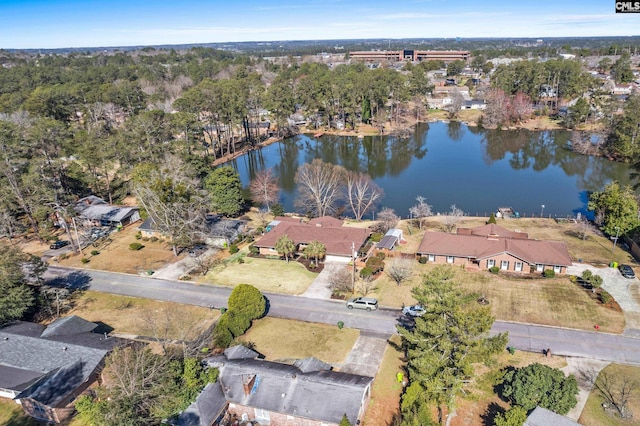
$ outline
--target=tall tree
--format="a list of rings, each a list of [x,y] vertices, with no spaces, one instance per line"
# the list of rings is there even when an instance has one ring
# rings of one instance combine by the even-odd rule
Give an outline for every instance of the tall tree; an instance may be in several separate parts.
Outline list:
[[[217,168],[210,173],[205,180],[204,184],[205,188],[209,191],[211,199],[211,208],[217,213],[227,216],[235,216],[242,210],[244,203],[244,199],[242,193],[242,186],[239,175],[232,166],[223,166]]]
[[[295,181],[298,186],[298,197],[295,202],[298,207],[315,216],[320,217],[332,214],[337,211],[338,207],[343,195],[342,191],[342,187],[345,171],[341,166],[326,163],[319,159],[315,159],[312,163],[307,163],[301,166],[298,170],[295,177]]]
[[[589,211],[594,211],[596,223],[600,225],[603,231],[610,235],[623,234],[638,226],[638,203],[635,195],[629,186],[621,187],[618,182],[614,181],[607,185],[603,191],[592,193],[589,198],[588,207]]]
[[[254,202],[264,206],[269,209],[270,205],[278,201],[280,189],[278,183],[278,179],[271,167],[257,172],[253,180],[250,182],[249,189],[252,199]]]
[[[383,190],[373,181],[369,175],[361,173],[349,172],[346,177],[346,191],[348,203],[357,221],[361,221],[363,216],[371,209],[375,206],[376,202],[380,200],[383,196]]]
[[[283,235],[276,241],[275,246],[276,251],[284,256],[288,263],[290,257],[295,253],[296,246],[292,239],[286,235]]]
[[[490,308],[477,305],[473,295],[464,294],[454,280],[455,272],[450,266],[438,266],[429,274],[425,276],[422,284],[412,290],[413,297],[427,310],[423,316],[416,318],[415,327],[397,326],[406,350],[410,383],[403,396],[401,406],[403,416],[425,411],[423,406],[434,404],[438,411],[438,421],[442,424],[444,408],[448,407],[447,425],[455,415],[456,399],[462,392],[468,380],[474,373],[473,364],[489,360],[504,349],[507,341],[507,335],[502,333],[489,338],[489,332],[494,320],[490,313]]]
[[[12,320],[21,319],[24,314],[35,304],[35,298],[33,289],[27,284],[27,280],[24,272],[22,266],[28,259],[25,255],[19,248],[5,244],[7,243],[0,243],[0,325]]]
[[[309,258],[313,258],[315,261],[315,263],[317,266],[320,259],[324,258],[326,252],[326,248],[324,244],[316,240],[312,240],[304,249],[304,254]]]

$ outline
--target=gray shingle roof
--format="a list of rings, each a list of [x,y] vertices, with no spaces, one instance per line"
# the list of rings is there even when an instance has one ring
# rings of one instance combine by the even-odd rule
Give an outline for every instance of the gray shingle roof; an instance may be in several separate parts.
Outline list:
[[[83,333],[93,331],[98,325],[75,315],[66,317],[59,318],[47,326],[45,330],[42,332],[40,337],[46,338],[48,337]]]
[[[320,360],[314,357],[310,357],[304,359],[296,360],[293,365],[300,369],[304,373],[315,371],[328,371],[332,369],[331,365]]]
[[[394,248],[398,240],[399,239],[395,236],[391,235],[385,235],[385,236],[381,238],[379,242],[376,245],[377,248],[382,249],[388,249],[390,250]]]
[[[336,423],[340,423],[344,413],[352,424],[356,424],[361,406],[368,392],[373,378],[353,374],[331,371],[317,371],[303,372],[296,366],[256,359],[247,359],[229,360],[222,356],[208,359],[209,365],[220,367],[219,380],[227,401],[247,406],[304,418]],[[249,393],[246,393],[243,381],[248,381]]]
[[[580,424],[566,417],[541,407],[536,407],[528,417],[523,426],[580,426]]]
[[[214,383],[209,383],[199,395],[193,403],[179,415],[177,421],[172,423],[179,426],[210,426],[222,413],[226,408],[228,404],[223,393],[219,382]]]

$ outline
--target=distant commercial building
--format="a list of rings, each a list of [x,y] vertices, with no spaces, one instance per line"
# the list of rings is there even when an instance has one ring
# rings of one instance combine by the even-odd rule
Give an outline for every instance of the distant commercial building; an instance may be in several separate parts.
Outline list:
[[[468,61],[470,53],[469,51],[435,51],[413,50],[404,49],[406,50],[390,51],[383,50],[371,51],[356,51],[350,52],[351,59],[360,60],[367,62],[376,62],[387,61],[391,62],[410,61],[416,62],[420,61],[439,60],[446,62],[450,62],[458,60]]]

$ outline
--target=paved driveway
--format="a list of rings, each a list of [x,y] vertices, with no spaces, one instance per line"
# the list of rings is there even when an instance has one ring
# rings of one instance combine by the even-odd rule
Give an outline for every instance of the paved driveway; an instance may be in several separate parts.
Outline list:
[[[600,275],[603,279],[602,288],[611,294],[621,307],[625,315],[625,335],[640,337],[640,301],[638,300],[640,283],[637,278],[631,279],[623,278],[617,268],[606,267],[604,268],[599,268],[584,264],[575,263],[567,269],[569,274],[580,276],[584,270],[589,269],[595,274]]]
[[[345,263],[337,263],[327,262],[324,266],[323,271],[319,273],[312,283],[305,292],[300,295],[302,296],[317,299],[326,300],[330,300],[332,291],[329,287],[329,277],[333,274],[340,268],[346,268]]]

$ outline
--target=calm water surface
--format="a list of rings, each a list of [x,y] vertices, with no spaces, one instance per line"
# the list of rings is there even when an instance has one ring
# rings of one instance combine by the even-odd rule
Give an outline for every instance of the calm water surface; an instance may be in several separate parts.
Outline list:
[[[240,174],[242,182],[246,187],[257,171],[272,167],[280,179],[282,203],[286,211],[295,211],[294,202],[296,195],[294,177],[298,167],[317,158],[343,166],[349,170],[367,172],[385,192],[379,207],[390,207],[405,218],[417,195],[423,195],[436,212],[446,212],[453,203],[470,215],[486,215],[502,206],[509,206],[525,216],[540,215],[544,204],[544,215],[563,216],[586,213],[588,193],[601,190],[613,179],[626,186],[629,182],[627,165],[600,158],[579,155],[565,149],[571,133],[564,131],[550,131],[534,132],[525,130],[493,131],[474,128],[455,122],[448,123],[436,122],[418,126],[414,135],[408,138],[381,136],[358,138],[352,137],[324,136],[318,139],[302,135],[271,145],[238,158],[232,164]]]

